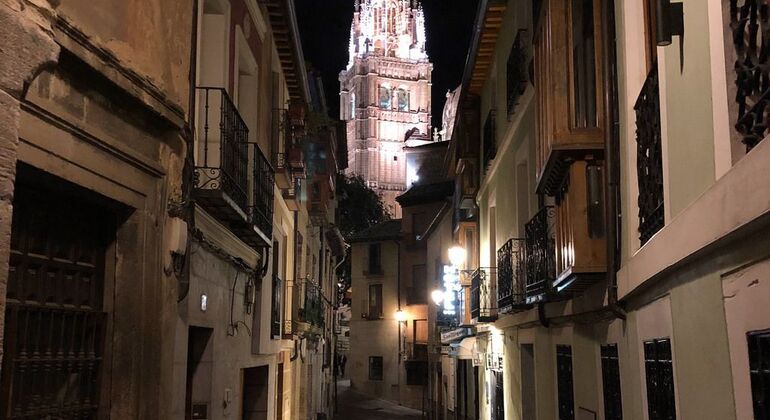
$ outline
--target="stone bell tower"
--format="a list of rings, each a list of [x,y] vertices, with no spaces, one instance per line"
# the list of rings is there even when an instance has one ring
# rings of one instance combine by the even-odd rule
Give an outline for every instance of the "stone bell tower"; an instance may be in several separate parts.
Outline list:
[[[406,190],[416,175],[407,173],[406,157],[403,148],[408,140],[410,146],[430,142],[431,75],[432,66],[425,49],[425,19],[422,7],[417,0],[356,0],[350,38],[348,67],[340,73],[341,91],[340,107],[341,119],[347,122],[348,172],[362,177],[382,198],[391,215],[396,218],[401,217],[401,210],[395,198]]]

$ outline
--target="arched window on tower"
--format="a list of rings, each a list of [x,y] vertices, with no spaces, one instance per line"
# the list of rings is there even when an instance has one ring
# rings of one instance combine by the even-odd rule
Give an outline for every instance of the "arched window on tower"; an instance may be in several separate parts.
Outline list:
[[[380,86],[379,99],[379,104],[380,108],[386,109],[390,109],[391,105],[392,91],[389,85],[384,84]]]
[[[396,93],[398,109],[400,111],[409,111],[409,93],[405,87],[401,87],[397,89]]]

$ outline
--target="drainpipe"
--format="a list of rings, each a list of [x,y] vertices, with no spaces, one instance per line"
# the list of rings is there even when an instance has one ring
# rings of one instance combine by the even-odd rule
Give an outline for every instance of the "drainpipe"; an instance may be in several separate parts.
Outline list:
[[[179,287],[177,301],[180,302],[187,297],[190,287],[190,275],[191,239],[195,230],[194,205],[191,192],[193,187],[192,183],[194,168],[195,122],[197,64],[198,15],[199,2],[195,1],[193,5],[190,56],[190,68],[188,78],[189,88],[188,104],[189,114],[188,119],[189,123],[183,131],[185,142],[185,161],[182,172],[182,186],[183,202],[180,210],[181,216],[186,219],[188,238],[185,250],[184,265],[178,283]]]
[[[608,309],[621,320],[626,318],[625,312],[618,302],[617,283],[617,272],[620,268],[621,252],[621,218],[620,205],[621,198],[620,191],[620,134],[618,100],[615,15],[613,2],[604,2],[603,19],[604,26],[608,29],[608,43],[604,57],[607,81],[604,98],[604,105],[609,113],[610,126],[605,131],[606,181],[605,196],[605,206],[607,221],[607,283]]]

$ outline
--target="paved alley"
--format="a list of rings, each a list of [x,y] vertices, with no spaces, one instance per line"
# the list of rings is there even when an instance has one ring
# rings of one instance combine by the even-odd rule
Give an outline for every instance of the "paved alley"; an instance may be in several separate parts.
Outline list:
[[[423,418],[420,411],[400,406],[383,400],[373,399],[350,389],[350,380],[338,382],[339,404],[335,420],[382,420],[389,419],[417,420]]]

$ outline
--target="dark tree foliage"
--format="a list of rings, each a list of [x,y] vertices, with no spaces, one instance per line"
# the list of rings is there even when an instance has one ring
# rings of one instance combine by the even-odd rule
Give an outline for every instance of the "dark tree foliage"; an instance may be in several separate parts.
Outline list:
[[[363,179],[359,176],[348,176],[340,173],[337,180],[338,200],[338,225],[341,232],[346,239],[389,218],[388,214],[382,201],[375,191],[368,187]]]
[[[337,174],[338,213],[337,222],[342,235],[348,240],[356,234],[390,218],[381,199],[365,182],[360,176],[349,176],[342,174]],[[341,283],[339,289],[340,297],[339,301],[343,305],[350,305],[349,292],[351,281],[350,249],[348,249],[345,261],[336,271]]]

